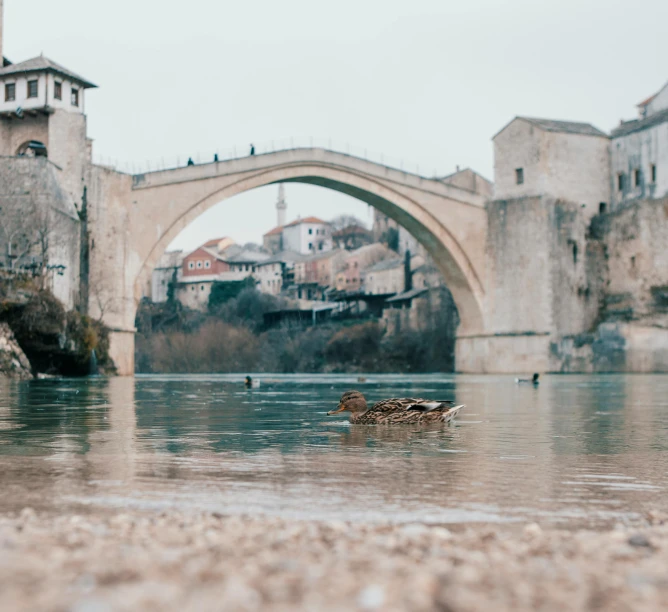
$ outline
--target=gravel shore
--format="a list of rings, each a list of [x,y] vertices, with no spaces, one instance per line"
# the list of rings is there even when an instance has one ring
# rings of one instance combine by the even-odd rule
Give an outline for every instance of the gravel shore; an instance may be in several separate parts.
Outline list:
[[[174,511],[158,515],[143,513],[77,516],[38,515],[28,507],[19,514],[0,516],[0,609],[87,612],[153,610],[206,611],[303,610],[334,611],[365,610],[448,611],[587,610],[628,611],[668,609],[668,521],[657,512],[649,515],[646,527],[630,530],[620,527],[607,532],[542,530],[537,524],[511,527],[468,527],[455,533],[445,528],[415,524],[398,526],[296,521],[274,518],[181,514]]]

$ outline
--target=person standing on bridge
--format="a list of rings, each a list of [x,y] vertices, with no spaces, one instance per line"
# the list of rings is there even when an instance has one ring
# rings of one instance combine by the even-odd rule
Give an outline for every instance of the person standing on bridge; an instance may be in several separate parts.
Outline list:
[[[253,144],[251,142],[250,149],[250,156],[254,156],[255,154],[255,148]]]

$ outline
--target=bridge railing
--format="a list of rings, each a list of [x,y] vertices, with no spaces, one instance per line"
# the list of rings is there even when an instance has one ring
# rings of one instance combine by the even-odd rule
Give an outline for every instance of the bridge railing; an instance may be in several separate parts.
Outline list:
[[[432,168],[416,163],[411,163],[401,158],[389,156],[369,149],[329,138],[288,138],[255,143],[255,155],[259,155],[288,150],[312,148],[320,148],[339,153],[349,155],[386,166],[398,170],[427,177],[444,176],[447,172],[438,173],[436,168]],[[95,164],[108,167],[118,171],[134,175],[188,166],[190,159],[196,165],[210,163],[217,160],[222,162],[246,157],[250,155],[250,144],[220,149],[215,151],[190,153],[186,152],[182,155],[165,156],[152,160],[126,162],[96,154],[93,159]]]

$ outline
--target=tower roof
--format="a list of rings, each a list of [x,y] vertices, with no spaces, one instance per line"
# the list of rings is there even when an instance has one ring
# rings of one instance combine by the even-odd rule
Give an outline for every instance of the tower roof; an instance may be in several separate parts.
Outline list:
[[[48,72],[62,76],[78,83],[84,88],[96,88],[97,86],[75,73],[65,68],[59,64],[43,56],[38,57],[0,68],[0,78],[10,75],[40,72]]]
[[[516,116],[492,137],[493,140],[515,121],[520,120],[528,123],[545,131],[552,132],[557,132],[589,136],[608,137],[608,135],[591,124],[587,123],[539,118],[523,116]]]
[[[318,218],[313,216],[310,216],[305,218],[299,219],[287,224],[286,227],[294,226],[305,223],[320,224],[327,224],[329,223]]]

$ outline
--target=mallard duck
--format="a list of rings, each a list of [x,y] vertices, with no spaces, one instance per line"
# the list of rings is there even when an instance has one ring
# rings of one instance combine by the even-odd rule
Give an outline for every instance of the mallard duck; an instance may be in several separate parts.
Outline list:
[[[373,405],[369,408],[363,394],[358,391],[347,391],[341,398],[337,409],[327,412],[331,415],[347,411],[351,413],[350,422],[354,424],[389,424],[444,423],[449,423],[464,405],[456,405],[452,400],[440,401],[433,401],[416,398],[395,398],[383,400]]]
[[[538,373],[534,373],[532,377],[532,379],[526,379],[516,378],[516,383],[519,384],[533,384],[534,386],[538,386],[539,384],[539,375]]]

